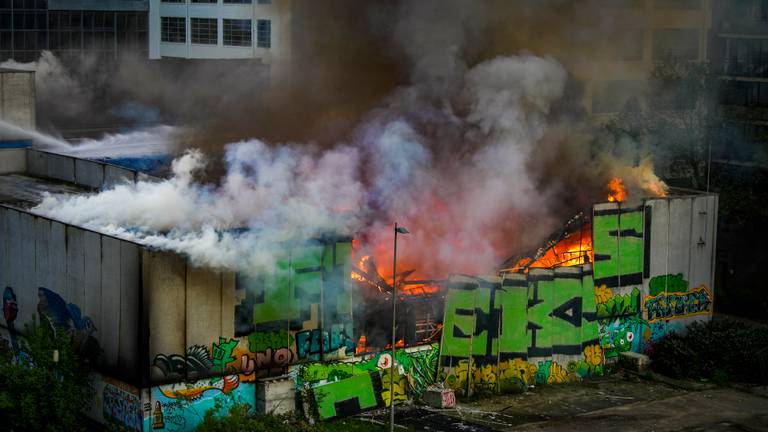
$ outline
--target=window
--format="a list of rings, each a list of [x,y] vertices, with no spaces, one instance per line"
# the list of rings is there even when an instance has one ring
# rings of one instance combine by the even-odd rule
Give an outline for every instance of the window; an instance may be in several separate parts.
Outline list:
[[[191,18],[191,43],[196,44],[201,44],[216,45],[218,42],[218,33],[217,18]]]
[[[257,20],[257,46],[261,48],[271,48],[271,20]]]
[[[610,113],[624,111],[637,111],[639,107],[638,97],[642,94],[643,86],[643,81],[623,80],[616,80],[614,81],[604,81],[595,83],[593,88],[592,105],[592,111],[597,114],[602,113]]]
[[[231,46],[252,46],[252,24],[251,20],[245,19],[223,19],[224,45]]]
[[[664,60],[669,58],[673,58],[681,60],[697,60],[699,55],[699,31],[686,29],[659,29],[653,31],[653,60]]]
[[[161,17],[161,40],[164,42],[169,42],[186,43],[186,25],[184,17]]]
[[[655,0],[655,9],[666,9],[683,10],[687,9],[692,10],[700,9],[701,4],[701,0]]]
[[[217,0],[191,0],[191,3],[217,3]]]
[[[252,0],[224,0],[223,3],[226,4],[251,4],[252,2]]]
[[[644,31],[641,29],[630,29],[619,33],[615,38],[613,42],[615,53],[615,59],[625,61],[634,61],[643,60]]]
[[[185,3],[186,0],[163,0],[160,2],[167,3]]]
[[[260,4],[264,5],[265,4],[271,4],[271,0],[257,0],[257,3]]]

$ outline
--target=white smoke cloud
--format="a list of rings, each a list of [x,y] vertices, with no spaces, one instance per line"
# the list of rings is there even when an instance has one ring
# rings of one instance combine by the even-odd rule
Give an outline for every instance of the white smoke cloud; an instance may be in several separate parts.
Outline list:
[[[492,238],[505,219],[532,207],[535,192],[523,163],[543,131],[550,103],[561,96],[566,74],[554,60],[523,56],[491,60],[469,70],[459,90],[471,106],[465,118],[453,118],[450,125],[471,140],[481,143],[475,151],[465,154],[454,154],[449,141],[443,146],[417,130],[420,122],[404,117],[390,116],[391,110],[360,127],[363,131],[355,142],[324,150],[305,145],[270,146],[256,139],[227,146],[224,159],[228,170],[218,185],[197,183],[196,174],[205,169],[206,157],[193,149],[173,162],[171,178],[163,181],[122,184],[96,194],[73,196],[48,196],[33,211],[71,223],[157,247],[187,253],[196,264],[268,270],[276,254],[286,246],[328,233],[362,233],[375,245],[389,245],[387,226],[397,217],[410,226],[414,234],[404,256],[420,255],[425,270],[437,272],[450,268],[472,270],[491,269],[500,259]],[[96,142],[85,146],[99,148]]]
[[[230,169],[219,187],[196,182],[196,174],[205,168],[206,158],[200,151],[191,150],[172,163],[172,176],[165,181],[121,184],[99,193],[73,196],[47,196],[33,211],[75,224],[161,249],[167,249],[187,254],[195,264],[259,271],[271,270],[278,253],[287,247],[328,233],[351,232],[363,198],[362,187],[357,177],[358,155],[356,149],[341,146],[324,153],[310,147],[288,146],[270,148],[258,139],[229,145],[225,155]]]

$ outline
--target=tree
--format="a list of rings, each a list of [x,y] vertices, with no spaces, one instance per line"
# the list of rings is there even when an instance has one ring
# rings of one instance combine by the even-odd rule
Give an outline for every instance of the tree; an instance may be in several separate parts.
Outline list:
[[[81,413],[89,406],[94,394],[89,379],[89,359],[84,357],[81,353],[82,344],[65,329],[57,329],[44,323],[33,320],[32,324],[25,327],[24,337],[18,339],[18,349],[7,346],[0,350],[0,416],[3,420],[3,426],[15,431],[71,431],[84,430]]]

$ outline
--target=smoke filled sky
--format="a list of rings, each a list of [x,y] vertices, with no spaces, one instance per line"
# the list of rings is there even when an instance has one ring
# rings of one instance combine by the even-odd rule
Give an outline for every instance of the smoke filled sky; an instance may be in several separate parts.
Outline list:
[[[525,51],[525,40],[506,33],[499,12],[548,25],[559,22],[555,13],[565,2],[472,2],[456,0],[387,2],[300,2],[296,22],[303,25],[292,73],[274,79],[264,98],[245,97],[264,90],[262,75],[247,76],[247,65],[229,72],[241,79],[215,80],[212,86],[198,93],[195,86],[185,87],[186,95],[170,105],[171,88],[179,89],[168,80],[151,81],[135,94],[136,107],[156,107],[161,117],[173,118],[186,128],[175,134],[180,154],[167,181],[121,185],[97,194],[73,197],[49,196],[34,211],[68,222],[189,255],[195,263],[240,269],[270,270],[280,250],[327,233],[354,234],[377,261],[390,262],[391,226],[395,220],[412,230],[400,254],[405,269],[415,269],[420,277],[440,278],[452,273],[488,273],[512,253],[532,248],[574,212],[605,196],[605,184],[612,175],[623,175],[634,192],[658,181],[647,164],[633,168],[614,154],[613,145],[594,134],[578,103],[578,92],[562,61],[537,47]],[[118,75],[127,81],[145,79],[146,69]],[[184,77],[202,78],[216,69],[189,71]]]

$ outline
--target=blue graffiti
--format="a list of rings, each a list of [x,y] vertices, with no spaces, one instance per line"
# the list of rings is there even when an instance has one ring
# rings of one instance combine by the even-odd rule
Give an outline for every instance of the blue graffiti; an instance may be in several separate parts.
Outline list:
[[[316,329],[299,332],[296,335],[297,353],[298,359],[303,359],[310,358],[318,361],[321,353],[333,353],[341,348],[345,348],[347,353],[354,353],[355,347],[355,343],[350,332],[344,324],[336,324],[331,326],[331,332],[322,331],[322,351],[320,345],[320,330]]]

